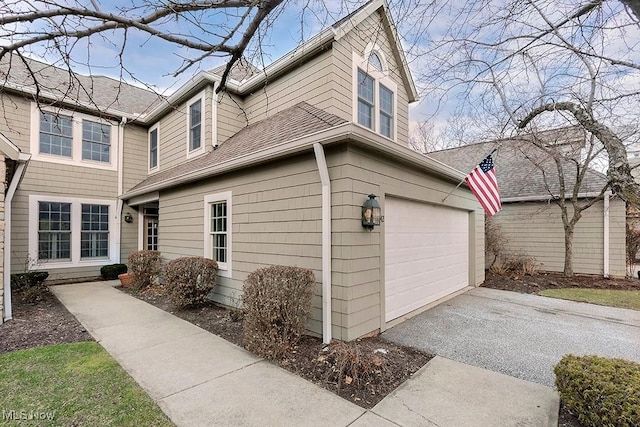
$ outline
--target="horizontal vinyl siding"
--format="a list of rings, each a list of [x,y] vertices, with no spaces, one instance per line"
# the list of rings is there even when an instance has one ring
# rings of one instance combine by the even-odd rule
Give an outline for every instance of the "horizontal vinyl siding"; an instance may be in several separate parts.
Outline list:
[[[533,256],[541,270],[560,272],[564,271],[565,246],[560,207],[553,203],[541,202],[503,204],[503,210],[493,218],[501,225],[504,236],[507,240],[505,247],[507,253]],[[575,226],[573,245],[573,268],[575,273],[602,275],[604,263],[603,240],[604,233],[603,202],[599,202],[583,212],[582,217]],[[610,275],[615,276],[625,276],[624,257],[624,203],[616,199],[610,202]]]
[[[14,197],[12,205],[12,245],[11,268],[12,273],[23,272],[28,264],[28,241],[29,223],[28,198],[30,194],[77,197],[102,198],[113,200],[117,199],[117,172],[108,170],[66,165],[32,160],[27,167],[26,172]],[[0,106],[3,120],[0,120],[0,131],[12,142],[25,152],[30,152],[30,102],[26,99],[4,93]],[[63,279],[98,275],[100,267],[49,269],[50,279]]]
[[[610,239],[609,243],[610,265],[610,275],[613,277],[625,277],[627,272],[626,269],[626,203],[617,197],[610,200],[609,215]]]
[[[23,152],[30,152],[30,120],[31,108],[30,101],[23,98],[6,93],[2,93],[0,101],[0,132],[9,140],[20,148]]]
[[[123,220],[121,223],[121,233],[120,256],[121,263],[127,263],[129,254],[138,250],[138,237],[139,221],[138,212],[133,208],[124,203],[122,211],[122,218],[127,213],[131,214],[133,218],[133,222],[127,223]]]
[[[384,223],[369,233],[361,227],[361,207],[369,194],[376,194],[381,204],[383,215],[385,211],[384,200],[385,194],[440,204],[445,195],[454,189],[455,184],[443,182],[422,171],[385,159],[356,147],[349,146],[343,149],[330,151],[327,157],[332,185],[333,300],[335,305],[334,311],[340,310],[343,327],[337,331],[336,338],[351,340],[380,328],[382,324],[384,275]],[[472,217],[481,218],[475,222],[475,284],[480,284],[484,279],[484,240],[481,236],[484,232],[483,215],[474,197],[467,190],[457,189],[447,200],[445,205],[476,212]]]
[[[16,192],[13,202],[12,229],[12,272],[19,272],[24,271],[28,258],[29,208],[29,195],[48,195],[60,197],[89,198],[107,199],[112,201],[117,198],[117,172],[35,161],[31,160],[19,188]],[[95,267],[76,267],[49,269],[50,279],[66,279],[99,275],[100,266]],[[42,268],[46,269],[46,264],[42,264]]]
[[[235,96],[225,92],[217,94],[217,98],[217,138],[217,143],[221,144],[240,130],[248,125],[248,123],[243,110],[244,101]]]
[[[160,170],[164,170],[170,168],[186,161],[187,149],[187,103],[203,91],[202,90],[192,94],[189,99],[177,106],[168,114],[160,120]],[[205,152],[212,149],[212,90],[210,86],[204,89],[205,93],[204,105],[205,115],[202,132],[203,141],[202,142],[205,146]]]
[[[364,56],[365,49],[369,43],[374,43],[380,48],[386,59],[391,79],[398,85],[397,96],[397,115],[394,119],[397,127],[397,142],[404,146],[408,146],[408,125],[409,121],[408,104],[408,97],[400,71],[401,65],[397,63],[396,58],[393,54],[392,45],[385,30],[380,13],[368,17],[354,29],[334,44],[334,70],[335,106],[332,112],[350,121],[353,120],[352,112],[353,108],[352,57],[352,52],[356,52],[359,56]]]
[[[123,174],[123,192],[126,192],[146,178],[148,175],[148,136],[147,129],[136,125],[126,125],[124,132]]]
[[[288,265],[310,268],[314,273],[317,281],[310,330],[318,335],[321,331],[321,190],[315,158],[311,154],[255,168],[244,173],[235,173],[204,181],[197,184],[160,193],[159,248],[165,258],[174,259],[183,256],[202,256],[204,252],[204,196],[227,191],[232,191],[232,278],[219,277],[214,293],[214,300],[227,304],[233,303],[229,298],[240,298],[243,282],[249,274],[259,268],[275,264]]]
[[[333,78],[332,71],[332,54],[329,50],[310,60],[303,65],[290,71],[285,75],[272,82],[263,88],[259,89],[244,99],[244,109],[251,124],[263,119],[303,101],[317,107],[332,112],[331,108],[334,103],[331,83]]]

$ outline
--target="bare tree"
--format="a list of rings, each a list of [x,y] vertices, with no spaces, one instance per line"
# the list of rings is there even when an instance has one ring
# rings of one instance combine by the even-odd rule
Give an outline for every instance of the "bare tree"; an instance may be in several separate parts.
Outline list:
[[[588,167],[599,154],[604,149],[592,133],[585,141],[584,132],[579,145],[568,135],[574,130],[569,128],[564,131],[540,134],[533,133],[529,141],[542,156],[533,154],[525,147],[523,153],[536,167],[542,175],[546,189],[552,201],[559,207],[563,226],[565,251],[563,272],[565,276],[573,276],[573,242],[576,225],[582,217],[584,211],[602,200],[609,189],[609,185],[606,180],[600,179],[599,174]]]
[[[59,0],[38,0],[31,2],[20,0],[7,0],[0,7],[0,35],[5,41],[0,48],[0,61],[11,53],[24,61],[24,66],[30,69],[30,64],[22,58],[28,53],[33,52],[54,62],[61,62],[72,71],[79,50],[88,50],[83,56],[89,64],[91,42],[99,37],[100,41],[112,45],[120,51],[120,66],[126,70],[126,65],[122,59],[130,37],[141,34],[150,39],[159,39],[182,50],[182,63],[172,74],[177,76],[209,57],[218,55],[228,57],[227,64],[222,76],[222,82],[216,90],[223,90],[231,70],[235,63],[240,60],[254,38],[260,36],[260,30],[265,30],[277,15],[274,11],[278,6],[284,6],[284,0],[206,0],[184,1],[146,0],[133,1],[127,6],[119,6],[108,9],[102,9],[99,1],[93,0],[89,2]],[[31,70],[37,85],[45,85],[43,81]]]
[[[640,120],[640,64],[637,60],[640,50],[640,19],[637,1],[606,2],[602,0],[578,2],[560,2],[548,0],[514,0],[506,3],[487,0],[479,2],[448,3],[447,14],[452,20],[440,24],[449,28],[445,33],[434,38],[425,50],[414,53],[423,57],[420,77],[429,80],[429,87],[438,89],[443,97],[459,100],[456,108],[485,118],[477,123],[479,132],[487,128],[500,130],[500,136],[509,136],[570,123],[579,125],[602,144],[606,155],[609,188],[623,199],[640,205],[640,187],[633,178],[627,157],[626,143],[636,138],[621,131]]]
[[[439,149],[441,145],[433,123],[428,121],[423,122],[418,122],[412,134],[409,138],[409,147],[416,151],[423,154]]]

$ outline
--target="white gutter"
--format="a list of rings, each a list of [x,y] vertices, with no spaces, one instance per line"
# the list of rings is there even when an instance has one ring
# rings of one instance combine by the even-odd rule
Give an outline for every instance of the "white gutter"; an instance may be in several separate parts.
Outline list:
[[[18,185],[21,180],[31,155],[20,153],[17,165],[6,194],[4,203],[5,211],[4,244],[4,250],[3,257],[4,269],[3,273],[4,289],[3,300],[4,298],[4,320],[12,320],[11,281],[11,236],[12,200],[17,189]]]
[[[150,185],[126,193],[122,199],[128,199],[211,176],[239,169],[258,163],[280,158],[284,156],[301,152],[313,148],[313,144],[318,143],[325,145],[342,141],[348,141],[359,142],[366,146],[375,148],[393,157],[424,167],[437,174],[456,183],[465,177],[465,174],[438,161],[387,139],[363,127],[349,122],[294,139],[223,162],[198,169],[178,177],[171,177]]]
[[[609,243],[610,234],[609,230],[610,226],[610,217],[609,213],[610,199],[609,199],[611,193],[607,192],[604,197],[603,216],[603,220],[604,222],[603,227],[604,231],[603,242],[603,253],[604,257],[603,262],[603,277],[608,278],[610,274],[610,255],[609,251],[610,247],[610,241]]]
[[[122,116],[121,121],[118,127],[118,142],[117,165],[117,185],[118,197],[116,209],[116,227],[114,231],[115,235],[115,246],[113,249],[115,253],[115,262],[120,264],[121,256],[121,236],[123,201],[120,196],[122,196],[124,188],[124,132],[128,117]]]
[[[527,196],[517,197],[503,198],[500,200],[504,203],[516,202],[539,201],[551,201],[556,199],[556,197],[549,195],[543,195],[545,196],[537,195],[532,196]],[[582,193],[578,193],[577,198],[592,198],[600,196],[602,194],[599,192],[586,192]],[[567,195],[564,199],[569,199],[573,196]],[[611,192],[606,192],[605,195],[611,195]]]
[[[330,344],[332,337],[332,309],[331,300],[332,282],[331,278],[332,272],[331,253],[332,249],[331,234],[331,196],[330,179],[323,147],[320,143],[314,143],[313,146],[320,176],[322,187],[322,306],[323,344]]]

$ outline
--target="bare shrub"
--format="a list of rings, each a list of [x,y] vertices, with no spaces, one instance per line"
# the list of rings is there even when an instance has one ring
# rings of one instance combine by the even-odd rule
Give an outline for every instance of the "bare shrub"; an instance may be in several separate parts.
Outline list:
[[[168,262],[165,268],[165,285],[169,299],[174,306],[181,308],[201,304],[205,302],[208,295],[215,286],[218,267],[217,263],[213,260],[201,257],[183,257]]]
[[[280,359],[300,340],[310,316],[315,279],[312,270],[302,268],[285,266],[271,266],[256,270],[248,276],[244,283],[242,300],[244,308],[244,321],[243,326],[245,347],[256,354],[269,359]]]
[[[381,355],[373,352],[362,352],[359,348],[356,342],[347,343],[340,341],[331,344],[331,350],[327,357],[328,362],[334,367],[328,381],[336,382],[340,391],[341,384],[353,384],[356,389],[365,388],[365,385],[379,382],[384,376],[386,370],[384,360]]]
[[[490,267],[489,270],[496,275],[509,276],[518,276],[533,275],[537,274],[538,268],[535,257],[523,254],[519,254],[511,255],[501,254]]]
[[[508,241],[504,235],[500,224],[494,217],[487,217],[485,220],[485,252],[493,256],[493,260],[488,268],[491,270],[499,259],[504,250],[505,245]]]
[[[132,284],[135,289],[142,290],[154,284],[159,276],[162,266],[162,260],[160,251],[144,250],[139,250],[141,251],[132,252],[128,258],[129,267],[132,278]]]

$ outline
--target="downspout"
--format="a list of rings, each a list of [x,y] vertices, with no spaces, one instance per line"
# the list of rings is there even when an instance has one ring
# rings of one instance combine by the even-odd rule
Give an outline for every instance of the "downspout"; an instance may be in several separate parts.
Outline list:
[[[314,143],[313,145],[322,187],[322,306],[323,344],[330,344],[332,337],[331,276],[332,272],[331,255],[331,195],[330,180],[323,147],[320,143]]]
[[[11,274],[11,238],[12,200],[17,189],[18,185],[22,178],[31,155],[26,155],[24,159],[20,159],[12,178],[5,197],[5,218],[4,241],[4,250],[3,257],[4,269],[3,273],[4,287],[4,320],[12,320],[12,311],[11,288],[10,282]]]
[[[115,255],[114,260],[115,263],[120,263],[121,257],[121,236],[122,226],[123,200],[119,197],[123,195],[123,189],[124,185],[123,181],[124,177],[124,129],[127,122],[127,118],[123,116],[118,128],[118,152],[117,175],[118,195],[116,211],[117,214],[116,219],[116,230],[114,254]]]
[[[610,216],[609,212],[610,202],[610,193],[606,192],[604,196],[603,203],[604,201],[603,211],[604,209],[603,218],[603,228],[604,232],[603,241],[603,253],[604,257],[603,262],[603,275],[605,278],[609,278],[610,272],[610,253],[609,255],[610,244],[609,240],[610,236]]]

